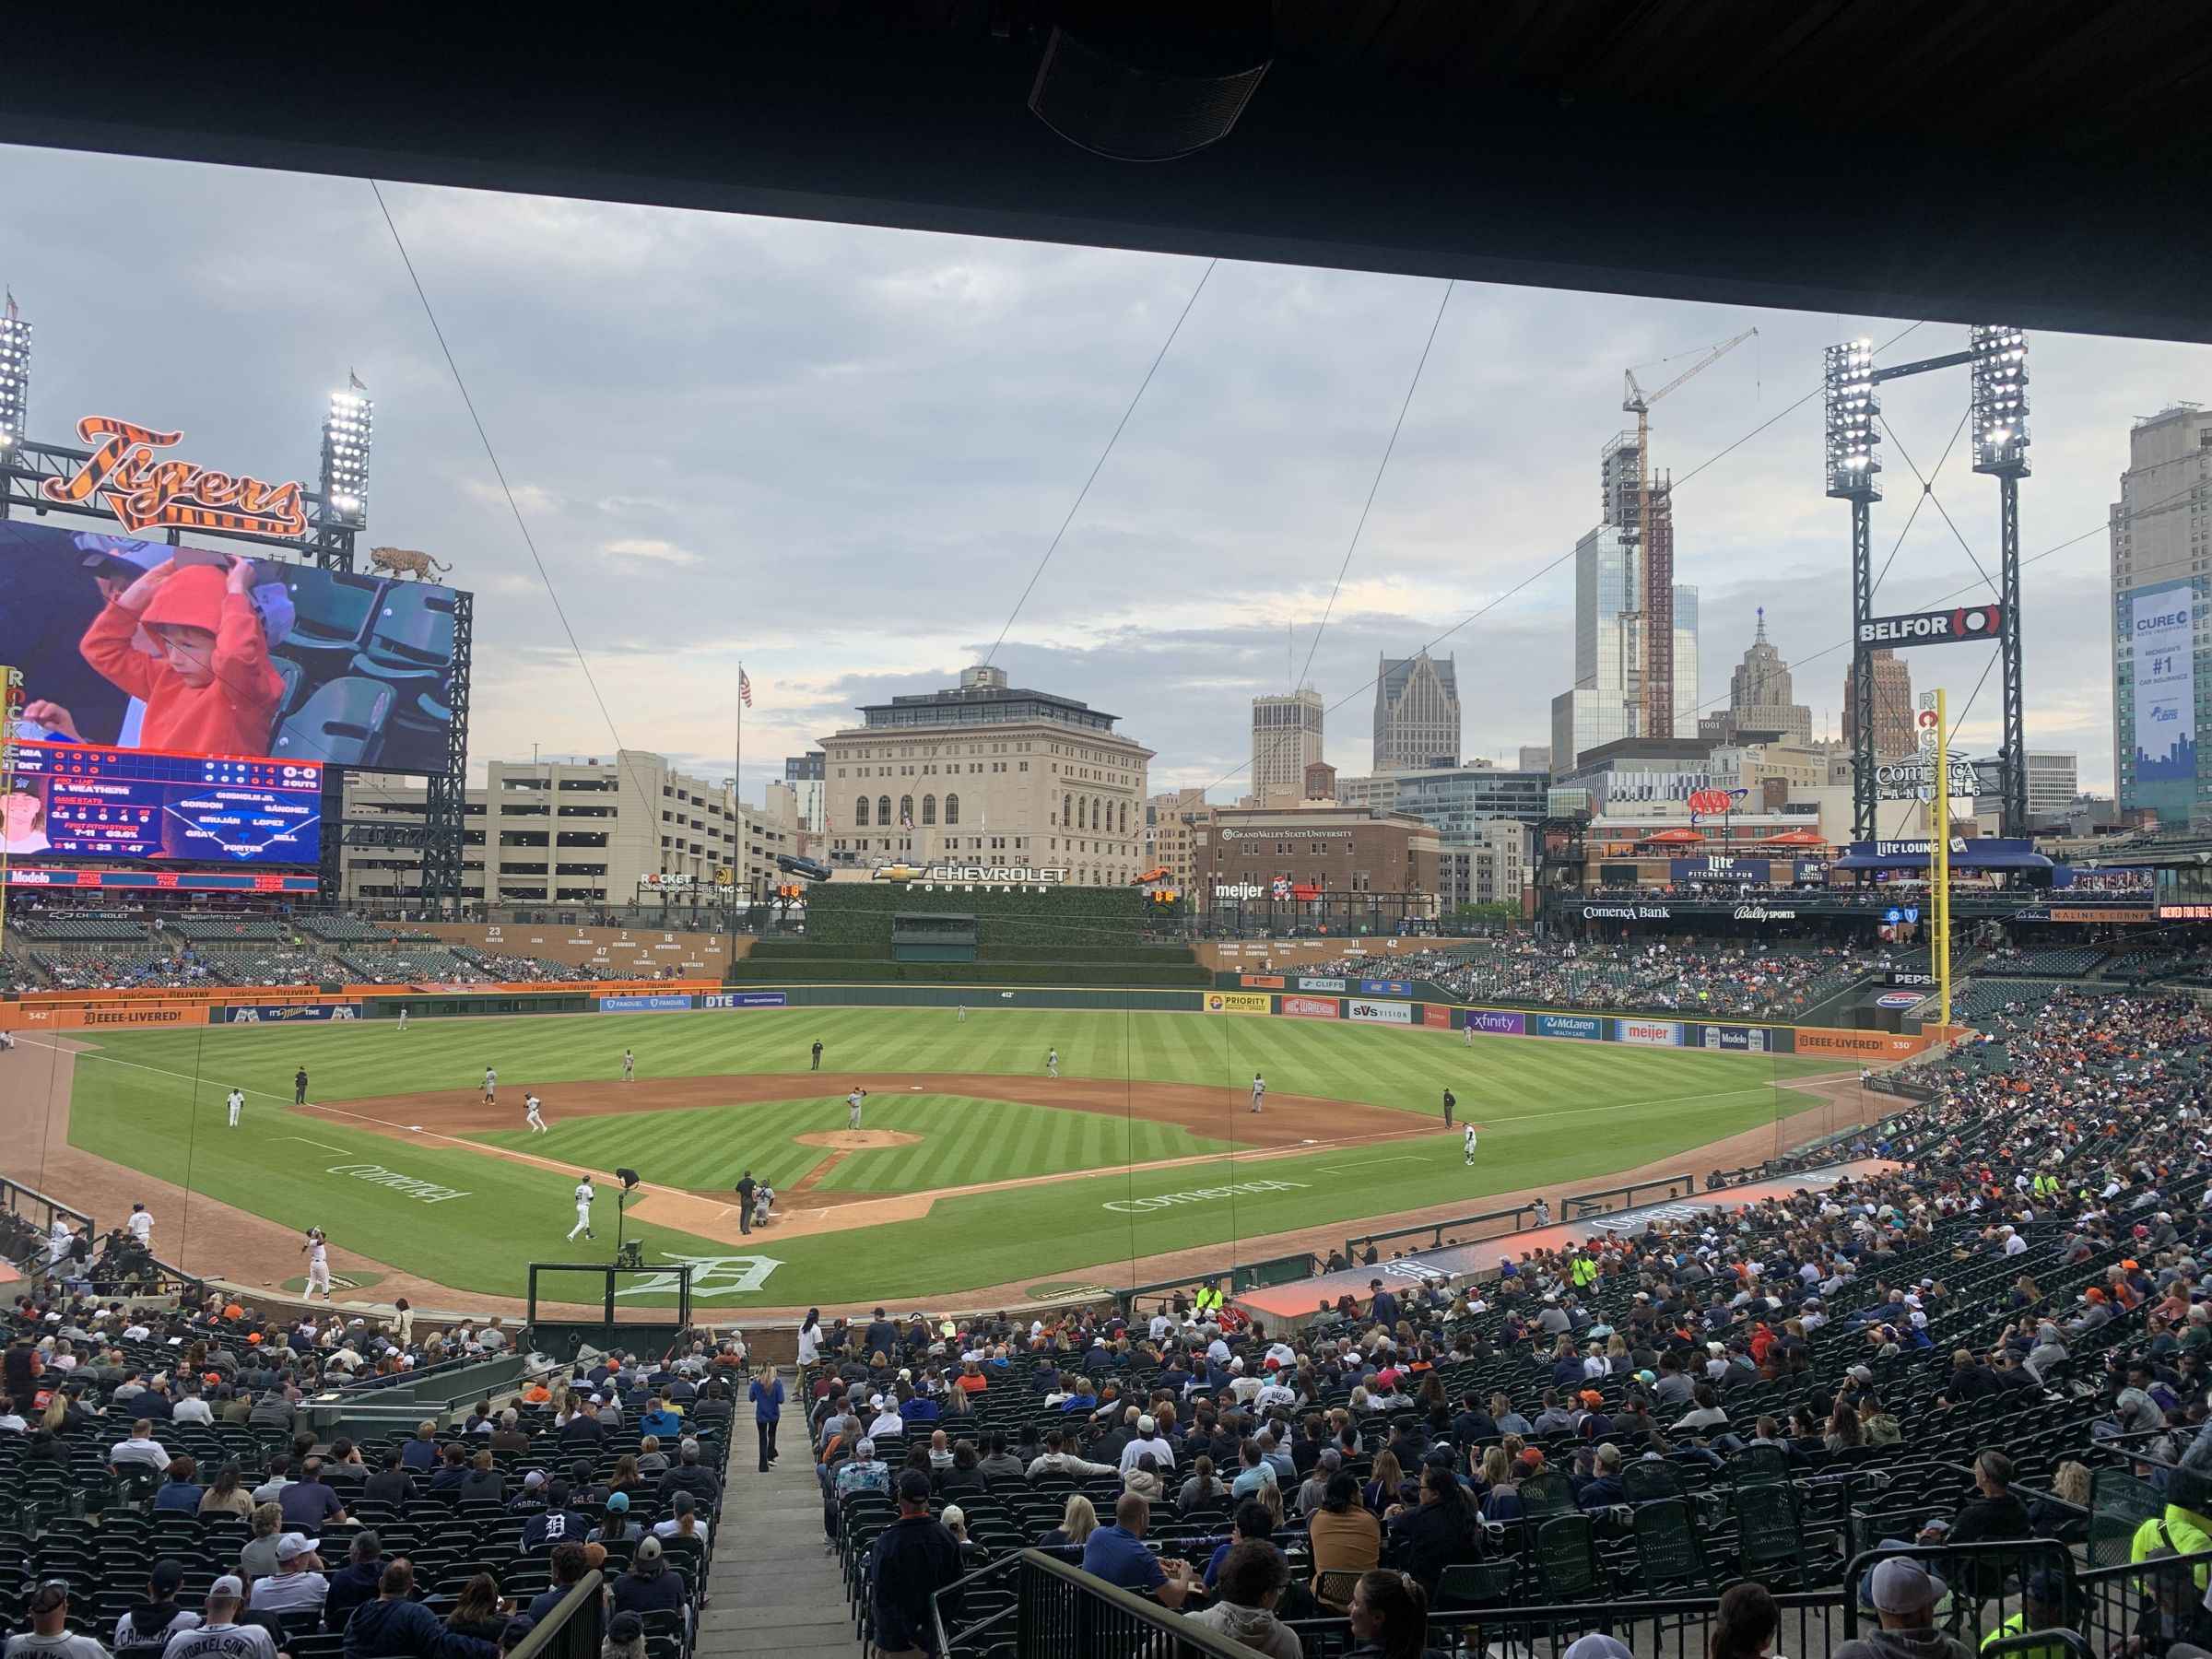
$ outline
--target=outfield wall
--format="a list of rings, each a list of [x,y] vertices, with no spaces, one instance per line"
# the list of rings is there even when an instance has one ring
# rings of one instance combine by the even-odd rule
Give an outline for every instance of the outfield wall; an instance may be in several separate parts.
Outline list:
[[[1825,1056],[1865,1065],[1892,1064],[1924,1053],[1943,1036],[1935,1030],[1914,1035],[1764,1022],[1666,1018],[1592,1011],[1469,1006],[1439,1000],[1422,982],[1246,974],[1241,989],[1206,992],[1129,987],[880,983],[730,985],[711,978],[435,986],[353,985],[318,990],[229,987],[197,992],[44,993],[0,1004],[0,1028],[44,1030],[118,1029],[367,1018],[479,1017],[697,1011],[743,1012],[787,1007],[1009,1008],[1203,1013],[1230,1018],[1279,1018],[1444,1031],[1473,1030],[1485,1035],[1739,1053]]]

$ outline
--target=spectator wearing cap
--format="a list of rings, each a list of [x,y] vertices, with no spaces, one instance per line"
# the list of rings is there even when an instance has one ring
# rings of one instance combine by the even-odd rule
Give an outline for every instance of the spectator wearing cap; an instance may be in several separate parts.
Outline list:
[[[361,1605],[345,1626],[344,1659],[497,1659],[495,1645],[449,1629],[426,1605],[413,1600],[414,1576],[411,1563],[403,1558],[385,1563],[380,1572],[376,1597]]]
[[[633,1612],[618,1612],[608,1622],[600,1659],[645,1659],[644,1629],[641,1616]]]
[[[1139,1414],[1135,1420],[1135,1434],[1122,1449],[1118,1462],[1119,1470],[1125,1473],[1135,1467],[1139,1457],[1148,1455],[1153,1459],[1156,1469],[1163,1475],[1174,1467],[1176,1460],[1172,1444],[1159,1433],[1156,1419],[1148,1414]]]
[[[698,1516],[696,1500],[686,1491],[670,1495],[670,1516],[654,1524],[653,1531],[661,1539],[697,1539],[703,1548],[709,1538],[709,1525]]]
[[[546,1493],[547,1477],[542,1470],[533,1469],[525,1472],[522,1484],[522,1489],[507,1504],[510,1513],[534,1514],[546,1508]]]
[[[170,1557],[157,1560],[149,1576],[145,1600],[135,1604],[116,1621],[112,1644],[117,1650],[136,1644],[165,1641],[171,1633],[196,1629],[202,1622],[201,1614],[181,1606],[176,1598],[185,1575],[183,1563]]]
[[[882,1492],[888,1496],[892,1489],[891,1474],[888,1466],[877,1455],[873,1438],[863,1436],[853,1445],[852,1456],[836,1466],[831,1481],[833,1496],[841,1499],[849,1491],[863,1490]]]
[[[661,1539],[651,1535],[640,1539],[628,1569],[614,1580],[610,1588],[610,1604],[616,1611],[643,1614],[657,1611],[685,1611],[688,1606],[688,1588],[683,1572],[668,1563]]]
[[[588,1518],[570,1508],[571,1491],[566,1480],[555,1479],[547,1483],[545,1489],[546,1509],[529,1517],[524,1526],[520,1547],[524,1554],[533,1554],[568,1543],[582,1543],[590,1526]]]
[[[1618,1446],[1608,1441],[1596,1445],[1594,1454],[1594,1471],[1591,1478],[1581,1489],[1577,1496],[1578,1506],[1586,1511],[1599,1510],[1625,1503],[1627,1499],[1621,1477],[1622,1455]]]
[[[1310,1516],[1320,1509],[1325,1498],[1330,1480],[1342,1467],[1343,1456],[1334,1446],[1322,1448],[1312,1472],[1297,1488],[1291,1505],[1300,1516]]]
[[[1916,1560],[1894,1554],[1877,1562],[1866,1576],[1862,1594],[1878,1617],[1879,1628],[1865,1636],[1842,1642],[1833,1650],[1832,1659],[1973,1659],[1965,1644],[1935,1630],[1935,1610],[1947,1592],[1942,1581],[1930,1575]]]
[[[642,1524],[630,1517],[630,1500],[626,1492],[618,1491],[608,1494],[605,1501],[601,1524],[589,1531],[586,1543],[605,1543],[640,1540],[643,1535]]]
[[[247,1589],[236,1575],[222,1575],[214,1580],[204,1604],[205,1617],[194,1628],[173,1634],[164,1651],[163,1659],[277,1659],[277,1648],[268,1630],[258,1625],[240,1625],[236,1621],[244,1603]]]
[[[329,1588],[318,1553],[319,1541],[289,1530],[280,1536],[275,1548],[276,1572],[253,1583],[249,1602],[253,1612],[282,1616],[298,1613],[322,1614]]]
[[[869,1563],[871,1635],[877,1650],[887,1659],[926,1653],[934,1641],[933,1599],[964,1576],[958,1540],[929,1512],[929,1477],[917,1469],[902,1472],[897,1486],[898,1519],[883,1528],[871,1547]],[[936,1603],[947,1618],[958,1612],[959,1594],[950,1592]]]
[[[1400,1317],[1400,1308],[1397,1299],[1385,1286],[1382,1277],[1371,1279],[1370,1288],[1371,1298],[1368,1317],[1371,1324],[1381,1326],[1386,1330],[1394,1330]]]

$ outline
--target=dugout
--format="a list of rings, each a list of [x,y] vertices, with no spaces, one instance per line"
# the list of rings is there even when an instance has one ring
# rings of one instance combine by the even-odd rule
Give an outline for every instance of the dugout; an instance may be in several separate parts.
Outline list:
[[[888,950],[893,962],[973,962],[977,960],[977,924],[973,914],[945,912],[899,912],[893,914]]]

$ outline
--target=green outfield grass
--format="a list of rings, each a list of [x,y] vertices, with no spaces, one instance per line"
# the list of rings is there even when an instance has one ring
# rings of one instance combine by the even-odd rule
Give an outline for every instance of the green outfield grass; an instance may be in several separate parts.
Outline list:
[[[867,1124],[929,1135],[923,1145],[854,1155],[830,1175],[830,1190],[907,1191],[1096,1166],[1098,1177],[938,1201],[925,1219],[853,1231],[732,1241],[643,1228],[648,1260],[725,1261],[744,1251],[779,1263],[757,1294],[727,1295],[728,1265],[700,1290],[723,1306],[919,1299],[1294,1228],[1356,1221],[1531,1185],[1586,1183],[1804,1109],[1789,1079],[1843,1069],[1831,1062],[1479,1035],[1470,1049],[1457,1034],[1223,1016],[975,1009],[962,1024],[946,1010],[831,1009],[417,1022],[404,1033],[387,1022],[103,1034],[77,1059],[70,1139],[84,1149],[292,1226],[324,1225],[340,1244],[465,1291],[520,1295],[529,1260],[604,1260],[612,1231],[612,1202],[602,1201],[598,1244],[565,1246],[572,1177],[488,1155],[461,1137],[408,1146],[326,1112],[291,1113],[291,1072],[304,1063],[319,1103],[474,1086],[493,1064],[505,1089],[542,1091],[555,1133],[486,1136],[539,1156],[603,1169],[627,1162],[653,1180],[701,1190],[728,1184],[749,1155],[785,1185],[820,1155],[756,1133],[754,1120],[790,1112],[791,1133],[844,1126],[839,1071],[1035,1074],[1056,1045],[1064,1076],[1218,1085],[1224,1091],[1220,1144],[1147,1123],[944,1097],[871,1097]],[[1356,1100],[1438,1118],[1444,1087],[1486,1131],[1474,1170],[1446,1136],[1262,1159],[1226,1150],[1216,1162],[1132,1173],[1122,1163],[1231,1147],[1254,1070],[1277,1091]],[[803,1072],[814,1040],[826,1045],[819,1100],[561,1122],[562,1082],[618,1077],[624,1046],[635,1049],[641,1092],[658,1077]],[[342,1171],[360,1162],[463,1194],[435,1202]],[[1264,1181],[1285,1184],[1194,1203],[1143,1205],[1159,1194]],[[246,1127],[226,1129],[222,1096],[234,1081],[249,1092]],[[956,1119],[971,1137],[900,1119],[902,1110]]]
[[[922,1135],[922,1143],[850,1152],[818,1183],[821,1191],[886,1193],[917,1192],[1228,1151],[1225,1142],[1198,1136],[1172,1125],[1088,1112],[1048,1111],[1009,1102],[924,1092],[871,1095],[865,1105],[865,1127]],[[798,1135],[844,1129],[848,1120],[846,1100],[841,1097],[571,1119],[543,1136],[525,1130],[475,1135],[470,1139],[608,1169],[628,1164],[648,1183],[718,1191],[731,1188],[746,1170],[785,1190],[833,1154],[827,1148],[796,1144]]]

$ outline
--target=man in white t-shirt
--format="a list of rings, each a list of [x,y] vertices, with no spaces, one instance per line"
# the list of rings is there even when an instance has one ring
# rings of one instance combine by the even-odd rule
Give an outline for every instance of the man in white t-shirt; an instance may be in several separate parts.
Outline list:
[[[150,1251],[150,1236],[155,1224],[153,1218],[143,1204],[135,1204],[125,1224],[134,1239],[140,1247]]]
[[[109,1659],[108,1650],[94,1637],[70,1634],[66,1630],[71,1593],[67,1582],[53,1578],[38,1583],[25,1600],[31,1625],[30,1633],[9,1638],[5,1648],[9,1655],[59,1655],[61,1659]]]
[[[226,1574],[216,1579],[206,1599],[206,1619],[195,1629],[172,1635],[163,1652],[163,1659],[278,1659],[275,1643],[265,1628],[236,1624],[235,1620],[244,1602],[244,1583],[238,1576]]]
[[[596,1194],[589,1180],[585,1179],[574,1188],[577,1218],[575,1224],[567,1236],[567,1241],[573,1241],[580,1232],[588,1239],[594,1237],[591,1226],[591,1206]]]
[[[182,1384],[183,1392],[172,1406],[171,1418],[175,1422],[200,1425],[211,1425],[214,1420],[212,1410],[201,1394],[201,1385],[195,1378]]]
[[[142,1465],[157,1471],[165,1471],[171,1460],[170,1455],[160,1442],[153,1439],[151,1420],[141,1418],[133,1423],[129,1437],[112,1443],[109,1456],[110,1465],[119,1469],[132,1464]]]

